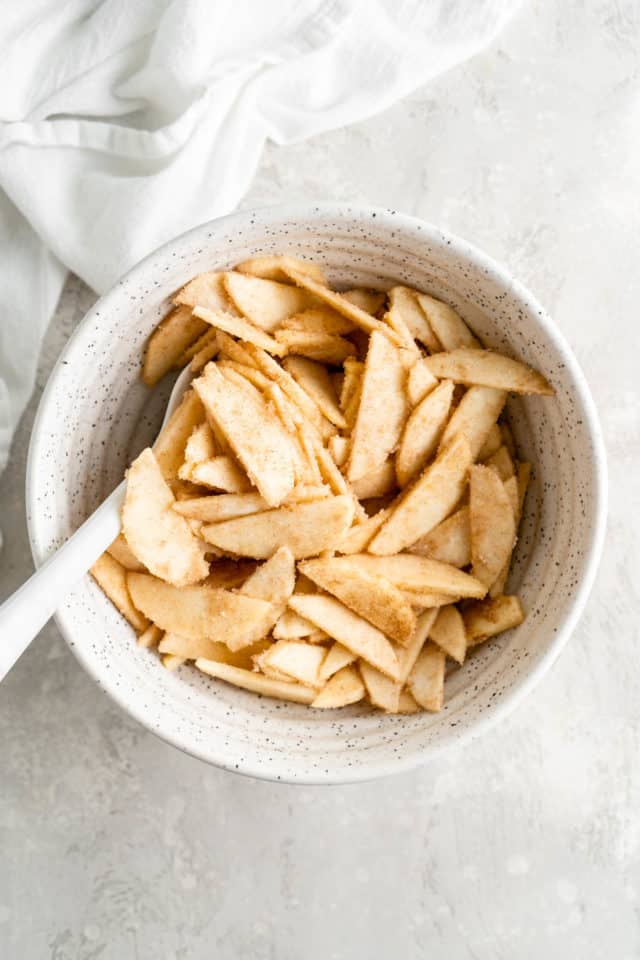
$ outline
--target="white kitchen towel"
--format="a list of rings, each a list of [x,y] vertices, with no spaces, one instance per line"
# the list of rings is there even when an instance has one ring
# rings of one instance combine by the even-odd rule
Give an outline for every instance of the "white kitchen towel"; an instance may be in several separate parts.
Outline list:
[[[32,389],[40,343],[69,269],[101,293],[125,271],[159,245],[196,224],[231,211],[247,189],[266,139],[282,145],[371,116],[488,44],[519,4],[517,0],[4,0],[0,24],[0,470],[5,463],[13,430]]]

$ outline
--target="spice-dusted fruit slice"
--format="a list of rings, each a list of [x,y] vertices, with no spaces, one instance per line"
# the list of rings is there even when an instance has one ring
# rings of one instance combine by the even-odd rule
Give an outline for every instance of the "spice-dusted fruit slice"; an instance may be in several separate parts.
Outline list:
[[[289,606],[353,652],[367,661],[393,680],[398,679],[399,667],[397,656],[391,643],[382,632],[332,597],[308,594],[291,596]]]
[[[203,526],[201,534],[207,542],[233,555],[253,557],[259,559],[268,557],[281,546],[288,546],[297,559],[314,556],[336,543],[348,531],[353,515],[353,502],[347,495],[294,504],[218,523]]]
[[[400,439],[408,411],[408,404],[405,389],[406,371],[399,351],[383,334],[373,333],[370,338],[362,381],[362,390],[357,414],[352,433],[352,440],[347,470],[348,479],[353,482],[367,475],[386,461],[390,453],[394,451]]]
[[[292,640],[282,639],[271,645],[267,651],[262,655],[260,663],[271,667],[290,678],[311,686],[319,687],[324,685],[318,673],[327,651],[324,647],[311,644],[302,640]]]
[[[242,386],[225,378],[216,368],[214,364],[209,364],[201,377],[194,381],[194,388],[200,397],[209,417],[216,423],[251,480],[269,505],[276,506],[290,493],[295,484],[294,453],[291,440],[278,418],[262,395],[251,385]]]
[[[432,591],[459,597],[480,598],[486,594],[486,587],[476,578],[454,566],[427,558],[405,553],[396,555],[380,557],[367,554],[354,555],[347,558],[340,558],[340,562],[362,569],[374,575],[383,576],[401,589],[419,591]]]
[[[396,469],[399,485],[403,487],[422,471],[435,452],[446,425],[450,413],[454,388],[453,382],[445,380],[425,396],[408,418],[396,456]]]
[[[469,502],[472,568],[473,575],[489,588],[495,581],[511,555],[515,541],[516,526],[514,511],[502,481],[497,473],[489,467],[474,464],[470,471],[470,493]]]
[[[442,348],[428,320],[417,299],[418,291],[402,286],[395,286],[389,292],[389,309],[390,323],[396,316],[400,318],[413,337],[423,343],[431,353],[442,349]]]
[[[466,391],[451,417],[442,436],[441,446],[445,445],[458,434],[464,434],[469,444],[473,459],[477,457],[503,408],[506,398],[506,392],[489,386],[472,386]]]
[[[89,571],[96,582],[108,598],[136,631],[145,631],[149,624],[149,620],[134,604],[127,585],[127,569],[108,553],[103,553],[94,564]]]
[[[520,362],[501,354],[488,350],[461,347],[452,351],[435,354],[426,361],[428,368],[436,377],[451,379],[458,383],[482,385],[517,393],[553,395],[554,391],[546,379],[537,371]]]
[[[360,306],[350,301],[348,297],[336,292],[294,269],[286,268],[286,273],[295,283],[352,321],[356,326],[369,333],[378,331],[386,335],[395,343],[401,343],[400,338],[385,324],[375,318]]]
[[[290,282],[289,278],[284,271],[285,266],[307,274],[320,283],[327,283],[324,274],[320,266],[314,263],[287,255],[264,255],[248,259],[236,265],[234,271],[265,279],[283,282]]]
[[[449,305],[427,294],[419,293],[417,299],[437,339],[441,345],[441,350],[452,350],[459,347],[480,347],[480,343],[457,312]]]
[[[411,607],[402,594],[381,572],[374,574],[352,563],[348,556],[307,561],[300,564],[299,569],[319,586],[336,597],[347,606],[376,626],[388,636],[401,644],[407,643],[415,630],[416,618]]]
[[[311,704],[317,693],[313,688],[296,683],[273,679],[257,672],[210,660],[200,658],[195,661],[195,666],[204,673],[225,681],[233,685],[264,696],[306,704]]]
[[[132,572],[127,575],[127,583],[134,605],[165,631],[196,639],[203,637],[228,644],[241,636],[246,639],[246,646],[263,637],[265,619],[273,613],[273,605],[265,601],[234,593],[229,590],[200,585],[178,588],[150,575]]]
[[[464,661],[467,643],[466,634],[463,618],[456,606],[450,604],[440,608],[429,634],[430,639],[434,642],[449,656],[460,664]]]
[[[408,687],[416,701],[426,710],[433,712],[437,712],[442,708],[444,695],[444,683],[446,655],[435,643],[427,643],[421,651],[408,679]]]
[[[346,428],[346,422],[343,414],[340,409],[335,391],[327,369],[322,365],[306,358],[298,356],[285,357],[284,367],[315,402],[321,411],[328,420],[340,428]]]
[[[155,329],[148,340],[144,356],[142,378],[145,384],[153,386],[171,369],[176,365],[186,349],[200,337],[207,328],[206,323],[193,315],[190,306],[178,306],[168,314]]]
[[[469,515],[469,506],[464,506],[443,521],[409,548],[409,552],[434,559],[461,568],[467,566],[471,563],[471,549]]]
[[[463,617],[467,634],[468,647],[475,646],[502,632],[520,625],[524,619],[524,612],[519,599],[515,596],[502,595],[497,597],[483,600],[472,604],[464,612]]]
[[[193,389],[188,389],[169,419],[162,429],[153,447],[153,451],[161,471],[166,481],[169,482],[177,478],[179,470],[184,461],[185,448],[188,440],[195,428],[205,420],[205,410],[199,397]]]
[[[288,317],[314,304],[314,298],[296,286],[233,271],[223,274],[226,292],[236,307],[251,323],[265,331],[271,333]]]
[[[415,483],[404,492],[393,507],[391,514],[369,545],[368,549],[372,554],[388,555],[397,553],[414,543],[445,518],[461,499],[467,482],[468,470],[471,464],[471,451],[464,436],[459,435],[443,448],[431,465],[427,467]]]
[[[207,576],[209,566],[204,557],[204,546],[192,532],[188,522],[172,509],[175,499],[163,476],[151,448],[146,448],[134,461],[127,474],[127,486],[122,512],[123,533],[132,552],[151,573],[177,586],[193,584]]]
[[[365,689],[361,678],[354,666],[346,666],[334,674],[312,702],[311,707],[322,709],[336,709],[359,701],[365,696]]]

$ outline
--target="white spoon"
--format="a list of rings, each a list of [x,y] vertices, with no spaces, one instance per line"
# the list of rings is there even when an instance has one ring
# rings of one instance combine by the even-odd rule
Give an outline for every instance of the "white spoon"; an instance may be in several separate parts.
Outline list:
[[[66,594],[84,575],[120,532],[120,513],[125,491],[125,480],[119,485],[101,505],[57,551],[11,596],[0,607],[0,681],[5,676],[63,600]],[[180,401],[192,378],[192,374],[188,366],[177,379],[170,396],[162,426],[166,423]]]

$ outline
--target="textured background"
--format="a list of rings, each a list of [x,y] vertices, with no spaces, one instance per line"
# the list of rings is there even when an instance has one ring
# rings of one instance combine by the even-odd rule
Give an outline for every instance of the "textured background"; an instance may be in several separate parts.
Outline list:
[[[492,49],[371,121],[286,149],[267,149],[246,206],[309,198],[380,204],[422,216],[474,242],[510,267],[545,303],[575,348],[599,405],[608,446],[611,487],[609,538],[597,585],[579,629],[551,674],[513,717],[475,743],[441,757],[416,773],[368,785],[322,789],[269,785],[223,774],[183,755],[147,734],[103,696],[71,657],[53,624],[46,628],[0,689],[0,956],[5,960],[117,960],[235,958],[278,960],[437,956],[452,960],[637,958],[640,954],[640,648],[638,633],[640,537],[640,392],[637,368],[640,279],[640,12],[637,2],[550,1],[526,5]],[[0,598],[15,588],[30,571],[22,495],[27,443],[36,405],[35,397],[18,434],[11,466],[0,482],[0,522],[7,540],[0,561]],[[94,297],[71,279],[42,353],[38,392],[67,337]]]

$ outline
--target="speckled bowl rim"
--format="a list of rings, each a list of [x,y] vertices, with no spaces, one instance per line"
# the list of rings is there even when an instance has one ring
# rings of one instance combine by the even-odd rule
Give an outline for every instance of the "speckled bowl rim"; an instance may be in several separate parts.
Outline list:
[[[27,523],[30,547],[36,568],[46,560],[46,554],[37,541],[36,478],[34,468],[42,441],[41,428],[47,407],[62,375],[67,356],[78,337],[120,297],[122,280],[133,281],[144,272],[147,264],[159,255],[169,254],[177,243],[196,237],[221,224],[240,230],[257,216],[267,229],[271,218],[276,225],[283,220],[313,220],[317,217],[347,220],[357,217],[376,217],[378,222],[392,225],[420,244],[427,242],[441,248],[446,247],[458,257],[491,275],[507,286],[552,341],[562,358],[575,389],[575,396],[581,407],[594,452],[591,536],[584,554],[584,574],[563,617],[555,625],[558,631],[550,638],[546,651],[529,671],[522,674],[499,703],[458,732],[455,740],[434,743],[392,763],[375,761],[366,767],[349,770],[328,778],[316,775],[300,776],[290,780],[247,763],[230,771],[258,779],[307,785],[333,785],[367,781],[414,769],[449,746],[475,739],[514,710],[533,689],[555,662],[576,627],[594,583],[604,543],[606,527],[608,487],[605,446],[597,412],[587,381],[565,337],[535,297],[501,265],[470,243],[419,218],[374,206],[314,202],[306,204],[275,205],[244,210],[199,225],[162,245],[138,263],[92,306],[69,339],[54,366],[42,395],[32,430],[27,459],[26,482]],[[208,744],[208,749],[200,749],[179,736],[164,733],[148,723],[136,704],[105,683],[84,657],[82,645],[71,642],[72,626],[65,623],[65,610],[60,610],[53,617],[62,635],[78,660],[104,691],[126,712],[153,734],[191,756],[228,770],[229,764],[216,757],[215,744]]]

